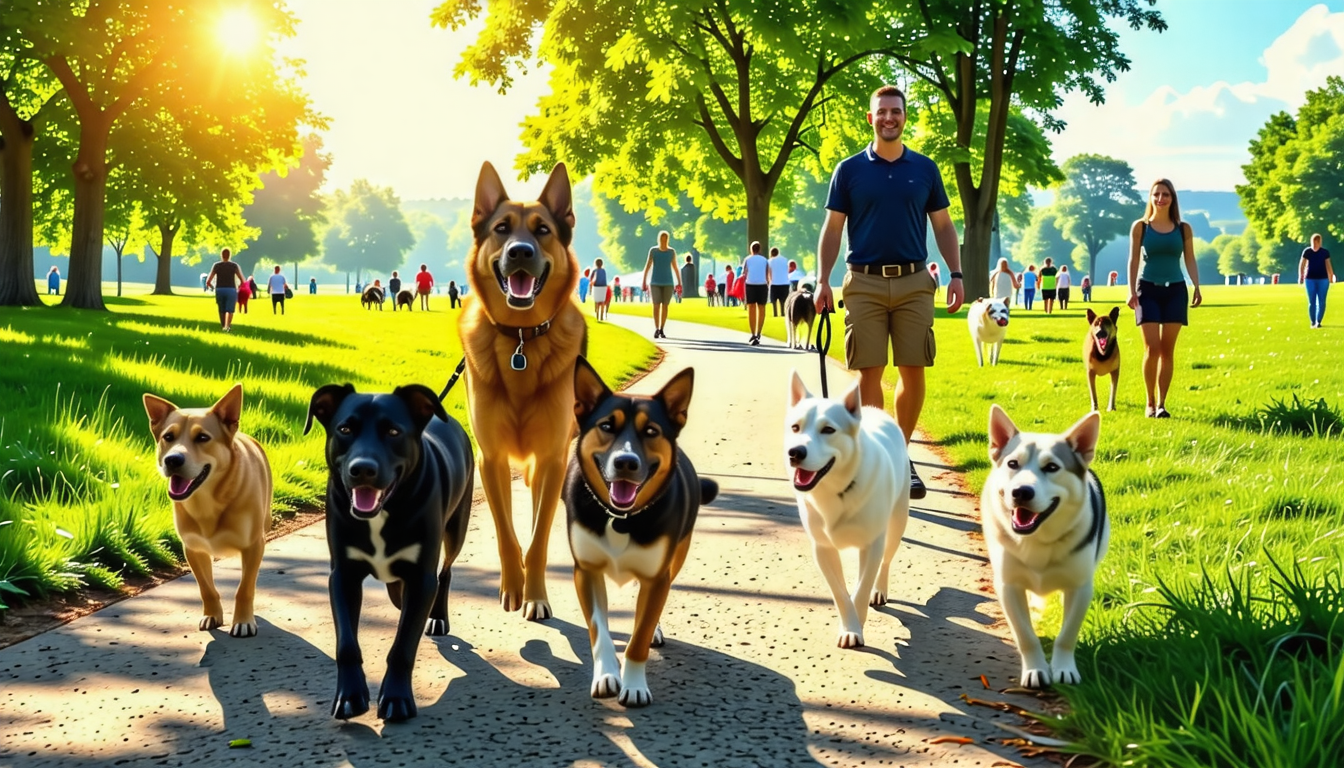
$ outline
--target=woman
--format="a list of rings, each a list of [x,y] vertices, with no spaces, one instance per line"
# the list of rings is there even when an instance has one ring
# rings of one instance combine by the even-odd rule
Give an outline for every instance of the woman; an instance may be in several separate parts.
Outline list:
[[[1082,298],[1085,303],[1091,303],[1091,298],[1092,284],[1090,275],[1084,275],[1080,283],[1080,287]]]
[[[1015,290],[1019,284],[1010,268],[1006,258],[1001,258],[996,269],[990,276],[992,298],[1004,300],[1005,305],[1011,305],[1011,300]]]
[[[799,271],[796,260],[789,260],[788,265],[788,276],[790,292],[797,291],[803,274]]]
[[[459,289],[454,280],[450,280],[447,291],[450,301],[450,310],[459,308],[461,304]]]
[[[1027,270],[1021,275],[1020,281],[1022,286],[1024,307],[1027,310],[1031,310],[1033,305],[1038,281],[1038,277],[1035,265],[1033,264],[1028,266]]]
[[[60,286],[61,276],[58,267],[52,266],[49,271],[47,276],[48,288],[48,295],[59,295],[60,291]]]
[[[579,281],[578,288],[579,303],[583,304],[586,300],[591,281],[590,274],[592,269],[585,269]]]
[[[1329,252],[1322,247],[1322,236],[1314,233],[1311,238],[1311,247],[1306,249],[1302,253],[1298,269],[1300,283],[1304,284],[1307,292],[1309,316],[1312,328],[1321,328],[1324,314],[1329,286],[1335,279]]]
[[[1058,300],[1061,309],[1067,310],[1071,294],[1071,276],[1066,265],[1059,268],[1059,273],[1057,277],[1056,290]]]
[[[725,271],[725,278],[721,286],[721,298],[726,298],[726,306],[733,307],[737,306],[736,298],[733,290],[735,286],[735,271],[731,264],[726,266]]]
[[[597,258],[594,263],[591,274],[591,282],[590,286],[593,298],[595,318],[600,322],[605,321],[606,311],[610,297],[606,272],[604,268],[602,258]]]
[[[658,236],[658,246],[649,250],[643,272],[641,287],[643,292],[650,295],[653,306],[653,316],[655,327],[653,339],[667,338],[664,330],[669,306],[681,285],[679,270],[674,268],[676,253],[669,245],[670,233],[662,230]]]
[[[717,289],[717,283],[711,270],[706,277],[704,285],[706,293],[707,302],[707,306],[712,307],[716,305],[716,299],[718,298]]]
[[[239,283],[237,290],[237,297],[238,305],[242,313],[248,314],[248,304],[252,294],[249,281],[244,280]]]
[[[1174,351],[1181,327],[1188,323],[1188,309],[1200,306],[1202,300],[1190,226],[1180,220],[1178,202],[1173,183],[1160,179],[1152,184],[1144,216],[1132,225],[1128,274],[1130,290],[1128,304],[1136,312],[1136,322],[1142,330],[1145,349],[1143,369],[1147,396],[1146,417],[1170,418],[1165,405],[1174,370]],[[1185,277],[1180,270],[1183,258],[1193,289],[1193,297],[1188,297]]]

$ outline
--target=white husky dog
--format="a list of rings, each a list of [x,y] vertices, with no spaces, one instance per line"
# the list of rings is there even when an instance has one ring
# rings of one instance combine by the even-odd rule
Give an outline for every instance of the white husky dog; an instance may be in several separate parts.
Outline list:
[[[990,346],[990,365],[997,365],[1009,322],[1009,309],[1004,299],[993,299],[979,298],[968,309],[968,326],[974,344],[979,365],[984,367],[984,346]]]
[[[864,646],[863,631],[868,607],[887,604],[889,569],[908,522],[910,494],[909,461],[902,431],[893,418],[878,407],[861,407],[857,382],[839,401],[812,397],[795,370],[792,376],[790,403],[785,422],[785,449],[803,527],[812,539],[815,559],[830,589],[839,615],[838,646],[845,649]],[[859,549],[859,576],[852,594],[847,593],[839,550],[847,548]]]
[[[1076,684],[1081,680],[1074,657],[1077,639],[1092,596],[1095,572],[1108,547],[1109,527],[1101,485],[1090,468],[1099,434],[1100,414],[1093,410],[1062,435],[1022,433],[997,404],[990,408],[988,443],[992,469],[984,487],[981,502],[982,527],[994,573],[995,588],[1022,659],[1021,684],[1037,689],[1053,683]],[[1031,621],[1026,591],[1044,596],[1060,589],[1063,593],[1064,620],[1053,647],[1053,660],[1048,663]]]

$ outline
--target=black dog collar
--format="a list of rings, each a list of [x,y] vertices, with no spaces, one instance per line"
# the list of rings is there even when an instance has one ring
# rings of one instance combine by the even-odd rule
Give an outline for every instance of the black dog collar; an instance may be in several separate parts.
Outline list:
[[[553,318],[537,326],[527,327],[510,326],[497,323],[493,323],[494,327],[503,335],[510,338],[517,338],[519,342],[510,362],[511,368],[516,371],[524,371],[527,366],[527,359],[523,352],[524,343],[529,340],[533,340],[547,333],[550,329]]]

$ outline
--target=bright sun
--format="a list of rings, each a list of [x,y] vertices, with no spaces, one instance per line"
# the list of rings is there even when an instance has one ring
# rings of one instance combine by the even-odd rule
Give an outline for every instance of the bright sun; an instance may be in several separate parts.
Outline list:
[[[247,9],[235,9],[224,12],[220,17],[217,28],[217,36],[226,49],[234,54],[241,55],[248,53],[260,41],[260,28],[255,18]]]

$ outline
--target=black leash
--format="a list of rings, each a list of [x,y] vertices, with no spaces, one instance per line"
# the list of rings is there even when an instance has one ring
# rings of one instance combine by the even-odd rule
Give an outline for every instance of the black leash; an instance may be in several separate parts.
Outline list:
[[[816,332],[815,346],[818,350],[820,367],[821,391],[823,399],[828,397],[827,359],[832,337],[830,316],[835,311],[828,307],[819,313]],[[839,301],[838,306],[843,308],[843,301]]]
[[[455,384],[462,375],[466,366],[465,355],[460,361],[444,388],[441,392],[438,397],[441,402],[444,399]]]

